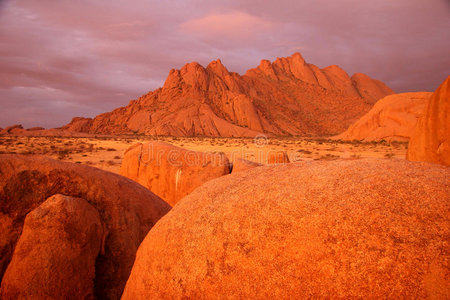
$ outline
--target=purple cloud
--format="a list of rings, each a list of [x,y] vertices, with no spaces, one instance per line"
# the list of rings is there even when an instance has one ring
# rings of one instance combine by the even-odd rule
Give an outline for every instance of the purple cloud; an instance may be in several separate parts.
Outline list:
[[[300,51],[307,61],[322,67],[333,64],[339,65],[349,73],[362,72],[383,81],[398,92],[427,90],[432,91],[450,74],[450,41],[448,37],[450,25],[450,6],[447,0],[386,0],[368,1],[346,0],[293,0],[263,1],[251,0],[203,1],[198,0],[168,1],[135,0],[125,1],[87,0],[80,1],[20,0],[0,0],[0,104],[2,108],[1,127],[20,122],[27,127],[36,126],[55,127],[68,123],[73,116],[92,116],[125,105],[131,100],[162,85],[170,69],[179,68],[186,62],[197,61],[204,65],[219,57],[229,70],[241,73],[258,65],[261,59],[273,59]]]

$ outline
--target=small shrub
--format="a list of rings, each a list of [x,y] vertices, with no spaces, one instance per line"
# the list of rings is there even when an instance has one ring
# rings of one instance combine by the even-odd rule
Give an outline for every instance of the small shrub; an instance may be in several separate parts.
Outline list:
[[[394,157],[394,153],[387,153],[386,152],[385,157],[390,159],[390,158]]]
[[[63,159],[68,157],[70,152],[68,149],[66,149],[58,151],[58,159],[62,160]]]

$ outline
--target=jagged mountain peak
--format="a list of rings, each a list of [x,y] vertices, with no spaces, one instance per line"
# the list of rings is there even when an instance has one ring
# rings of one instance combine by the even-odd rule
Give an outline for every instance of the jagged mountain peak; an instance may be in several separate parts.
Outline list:
[[[220,59],[218,59],[214,61],[211,61],[208,65],[206,69],[211,71],[215,73],[216,75],[220,76],[224,76],[229,75],[229,71],[228,70],[222,63]]]
[[[77,119],[63,128],[93,133],[139,133],[153,135],[196,136],[254,136],[261,133],[273,135],[330,135],[342,132],[354,121],[368,111],[376,100],[394,92],[380,82],[358,74],[350,78],[346,72],[337,66],[332,66],[322,69],[305,61],[299,52],[285,58],[278,58],[273,62],[262,60],[259,66],[246,72],[243,76],[229,71],[219,59],[210,62],[206,68],[195,62],[187,63],[179,70],[171,69],[163,87],[147,94],[127,106],[100,115],[93,119]]]

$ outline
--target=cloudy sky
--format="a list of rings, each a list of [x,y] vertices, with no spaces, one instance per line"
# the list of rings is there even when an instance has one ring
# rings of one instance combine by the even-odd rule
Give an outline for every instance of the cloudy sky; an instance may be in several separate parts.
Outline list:
[[[0,0],[0,127],[19,123],[25,126],[57,127],[69,122],[73,116],[91,117],[123,105],[145,93],[161,86],[171,68],[180,68],[187,62],[196,61],[206,66],[209,61],[220,58],[229,70],[243,74],[247,69],[257,66],[261,59],[273,59],[300,52],[307,61],[322,67],[337,64],[351,74],[361,72],[386,83],[397,92],[414,91],[433,91],[450,73],[450,1],[446,0],[220,0]]]

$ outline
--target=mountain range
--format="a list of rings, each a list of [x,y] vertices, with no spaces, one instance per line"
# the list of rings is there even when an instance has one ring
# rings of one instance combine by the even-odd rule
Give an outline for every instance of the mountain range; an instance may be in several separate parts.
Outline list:
[[[305,61],[299,52],[289,57],[278,58],[273,62],[262,60],[259,66],[249,70],[243,75],[233,72],[229,72],[219,59],[208,64],[206,68],[195,62],[189,63],[178,70],[172,68],[163,86],[140,97],[127,105],[91,118],[76,117],[61,129],[79,132],[102,134],[134,134],[179,136],[248,137],[262,134],[281,136],[323,136],[341,133],[350,125],[370,110],[377,100],[394,93],[391,89],[382,82],[361,73],[357,73],[350,77],[344,70],[335,65],[321,69]]]

